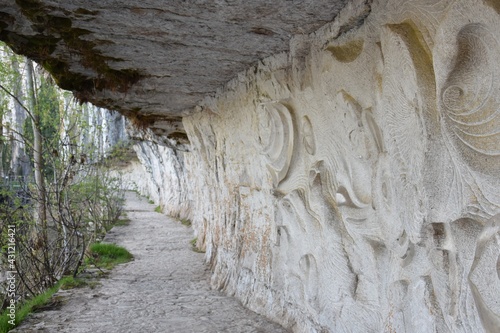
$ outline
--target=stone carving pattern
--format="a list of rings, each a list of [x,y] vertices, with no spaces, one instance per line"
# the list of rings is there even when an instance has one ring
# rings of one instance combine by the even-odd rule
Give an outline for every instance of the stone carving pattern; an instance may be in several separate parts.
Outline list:
[[[495,59],[500,51],[499,45],[493,34],[483,25],[474,23],[467,25],[460,30],[457,37],[457,47],[455,63],[441,92],[441,98],[446,121],[446,126],[463,158],[471,167],[497,175],[500,171],[500,106],[498,94],[500,87],[499,75],[498,70],[495,66]],[[489,163],[479,162],[488,156],[491,160]]]
[[[426,117],[435,117],[436,94],[427,92],[436,88],[431,55],[414,23],[406,22],[385,28],[381,37],[381,48],[384,55],[384,66],[381,102],[377,108],[363,108],[357,100],[344,90],[338,92],[334,101],[337,113],[343,114],[341,129],[336,131],[337,141],[329,150],[334,160],[314,162],[309,170],[309,183],[287,193],[280,201],[276,220],[286,223],[279,228],[275,262],[282,263],[279,275],[290,276],[285,285],[291,304],[307,304],[309,313],[331,314],[324,321],[339,331],[348,331],[347,321],[357,317],[366,329],[384,330],[467,331],[459,322],[493,332],[500,326],[498,300],[500,280],[499,226],[491,221],[484,229],[476,220],[462,219],[452,222],[425,223],[424,178],[427,144]],[[481,155],[498,157],[500,130],[498,103],[491,91],[496,91],[491,55],[497,44],[489,32],[480,26],[473,24],[463,28],[458,35],[458,56],[441,94],[444,118],[441,134],[444,140],[453,141],[460,154],[449,153],[471,167],[492,173],[499,164],[474,165],[474,159]],[[301,121],[301,136],[305,152],[312,156],[317,155],[317,144],[312,130],[314,121],[306,114]],[[309,235],[319,233],[336,245],[327,250],[329,261],[316,245],[305,245]],[[320,291],[311,287],[315,282],[329,280],[333,286]],[[385,139],[376,119],[382,122],[390,139]],[[389,303],[390,313],[380,313],[378,308]],[[304,249],[300,254],[290,255],[291,249]],[[400,76],[407,78],[405,84],[401,86]],[[384,264],[390,264],[390,272]]]
[[[228,157],[226,173],[209,184],[215,188],[222,181],[227,185],[216,197],[217,203],[235,211],[232,217],[216,207],[205,208],[208,217],[214,212],[215,228],[206,232],[212,244],[222,244],[210,258],[219,286],[235,294],[255,309],[269,313],[297,332],[405,332],[496,332],[499,325],[500,252],[498,218],[500,200],[498,167],[499,119],[498,40],[486,23],[443,22],[468,9],[466,2],[442,0],[380,1],[387,14],[367,18],[367,25],[320,46],[300,63],[308,68],[284,69],[258,80],[253,101],[272,100],[258,105],[248,105],[248,84],[243,90],[242,112],[238,113],[239,101],[223,101],[235,107],[227,112],[223,110],[210,119],[214,133],[193,133],[212,149],[206,156],[221,154],[221,142],[241,142],[245,132],[255,136],[255,144]],[[215,133],[218,140],[209,140]]]
[[[305,148],[305,149],[309,154],[314,155],[316,151],[316,142],[312,126],[310,119],[306,116],[304,116],[302,122],[302,128],[303,144]]]
[[[267,166],[272,178],[275,187],[286,177],[290,164],[292,155],[294,140],[294,129],[290,109],[286,106],[280,103],[267,103],[260,106],[258,115],[259,119],[259,141],[263,148],[263,153],[269,162]]]

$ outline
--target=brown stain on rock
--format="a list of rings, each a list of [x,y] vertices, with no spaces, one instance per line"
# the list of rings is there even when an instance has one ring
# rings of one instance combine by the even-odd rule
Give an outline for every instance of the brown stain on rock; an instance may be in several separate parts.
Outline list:
[[[500,1],[496,0],[484,0],[484,3],[492,8],[500,15]]]
[[[329,46],[325,49],[331,53],[334,58],[340,62],[345,63],[353,62],[354,60],[358,58],[362,51],[363,50],[364,42],[363,40],[354,40],[345,44],[336,46],[332,45]]]

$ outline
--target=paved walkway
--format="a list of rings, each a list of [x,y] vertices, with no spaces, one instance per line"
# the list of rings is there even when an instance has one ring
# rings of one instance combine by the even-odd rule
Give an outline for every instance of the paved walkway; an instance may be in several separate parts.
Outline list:
[[[63,305],[57,309],[35,313],[22,325],[13,331],[19,333],[78,333],[82,332],[103,333],[164,333],[213,333],[217,332],[238,333],[258,332],[263,333],[286,332],[281,327],[246,309],[236,300],[209,288],[209,273],[204,263],[203,254],[192,252],[189,242],[192,238],[192,231],[178,222],[154,211],[155,206],[133,193],[127,193],[127,203],[125,209],[131,221],[130,225],[113,228],[105,240],[125,247],[134,255],[135,260],[129,263],[117,266],[108,277],[100,280],[101,286],[94,289],[82,288],[59,292],[56,296],[63,299]]]

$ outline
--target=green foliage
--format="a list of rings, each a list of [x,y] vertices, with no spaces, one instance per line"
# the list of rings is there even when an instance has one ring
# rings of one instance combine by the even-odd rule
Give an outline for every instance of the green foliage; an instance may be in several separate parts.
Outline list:
[[[201,250],[197,247],[197,243],[198,239],[197,237],[193,239],[190,242],[193,251],[199,253],[203,253],[205,252]]]
[[[44,140],[44,148],[42,155],[45,162],[43,170],[44,176],[50,180],[53,178],[54,170],[57,166],[52,163],[48,163],[52,158],[52,154],[60,149],[61,145],[60,139],[61,137],[61,116],[59,100],[59,93],[52,81],[43,76],[40,76],[36,102],[34,105],[34,110],[31,110],[32,114],[40,121],[37,126]],[[24,140],[30,142],[34,142],[33,124],[32,120],[29,116],[24,122],[23,129]],[[31,160],[33,160],[33,152],[29,149],[27,153]]]
[[[55,86],[44,76],[40,76],[40,84],[37,93],[37,98],[34,113],[40,117],[40,130],[44,139],[46,144],[55,148],[59,143],[59,135],[61,123],[60,110],[59,95]]]
[[[69,289],[85,287],[95,288],[98,284],[98,282],[79,278],[75,278],[71,276],[65,276],[52,287],[35,297],[20,304],[16,304],[16,312],[15,325],[13,326],[8,322],[12,319],[7,315],[9,310],[4,310],[0,316],[0,333],[5,333],[18,326],[30,313],[42,310],[50,303],[57,303],[57,300],[53,300],[53,295],[60,289],[66,290]]]
[[[191,227],[192,224],[190,220],[188,219],[180,219],[181,224],[187,227]]]
[[[153,210],[158,213],[162,213],[162,209],[161,206],[158,206]]]
[[[105,232],[110,230],[114,223],[119,220],[124,202],[124,193],[121,187],[121,180],[116,177],[111,177],[104,173],[96,171],[86,175],[80,182],[76,183],[70,188],[72,201],[75,206],[75,209],[79,209],[83,216],[84,221],[91,224],[93,227],[95,237],[99,237],[105,234]]]
[[[23,61],[23,58],[15,54],[7,47],[2,43],[0,43],[0,84],[15,95],[19,96],[22,89],[22,77],[20,73],[20,65]],[[4,89],[0,89],[0,176],[4,175],[9,168],[12,157],[11,142],[14,138],[14,137],[7,135],[4,136],[4,129],[11,126],[8,121],[8,115],[12,113],[11,106],[12,97]],[[15,111],[17,104],[14,108]]]
[[[8,228],[6,227],[13,225],[16,229],[16,242],[25,242],[27,239],[26,233],[33,226],[34,222],[32,211],[32,205],[25,202],[25,199],[28,194],[22,187],[13,186],[12,183],[7,184],[3,182],[4,186],[0,186],[0,256],[6,256],[8,244]]]
[[[18,294],[25,300],[49,290],[62,276],[80,273],[88,245],[99,239],[119,220],[124,200],[120,179],[108,176],[102,162],[103,153],[98,144],[88,139],[98,134],[101,129],[98,124],[89,124],[88,119],[96,119],[91,114],[92,110],[89,106],[76,104],[70,92],[63,92],[53,85],[52,78],[40,69],[26,72],[32,73],[34,93],[27,93],[23,84],[26,77],[23,71],[29,61],[14,54],[0,43],[0,102],[0,256],[6,255],[7,233],[5,226],[16,225],[16,268],[19,278]],[[28,183],[13,181],[6,182],[3,177],[8,174],[16,176],[21,168],[12,168],[16,161],[12,161],[12,156],[21,156],[27,167],[22,169],[24,178]],[[41,133],[41,166],[34,163],[34,130]],[[130,147],[125,142],[111,154],[115,158],[121,158]],[[25,176],[38,169],[42,171],[34,185],[33,176]],[[21,119],[19,123],[10,124],[5,119]],[[57,25],[66,23],[56,19],[48,23]],[[77,281],[66,281],[67,285],[74,285]],[[0,287],[0,299],[4,296]],[[42,49],[47,45],[39,45]]]
[[[120,142],[114,146],[107,154],[106,159],[102,162],[107,166],[111,165],[113,166],[122,165],[126,165],[132,160],[136,158],[136,155],[132,147],[132,143],[129,141],[125,142]]]
[[[117,220],[113,225],[114,226],[126,226],[130,224],[131,220],[127,218],[121,218]]]
[[[82,278],[76,278],[72,276],[66,276],[59,281],[60,289],[66,290],[70,289],[86,287],[93,289],[98,285],[98,282],[94,281],[89,281],[88,279]]]
[[[24,70],[27,60],[14,54],[0,43],[0,244],[0,257],[4,257],[8,251],[9,239],[8,226],[15,226],[16,255],[15,268],[19,277],[16,292],[20,298],[16,311],[16,325],[30,312],[41,308],[59,288],[72,288],[86,285],[92,287],[95,282],[68,276],[81,272],[85,256],[90,250],[90,261],[107,268],[130,259],[131,255],[118,250],[105,253],[101,247],[94,248],[95,252],[87,248],[102,236],[114,225],[127,223],[124,219],[120,220],[124,200],[120,178],[107,176],[105,163],[100,163],[103,153],[95,143],[83,144],[101,130],[97,124],[89,124],[86,119],[92,119],[90,106],[74,104],[71,93],[58,90],[54,85],[50,76],[39,71],[26,71],[32,73],[34,93],[27,93],[23,84],[25,77]],[[124,142],[111,153],[111,160],[128,160],[132,148]],[[34,163],[34,130],[41,133],[42,165]],[[12,328],[5,313],[0,318],[0,333]],[[38,168],[42,172],[36,183],[27,175]],[[15,167],[21,158],[24,162],[25,168]],[[11,177],[7,181],[4,176],[17,176],[23,171],[23,178]],[[6,299],[3,290],[0,285],[0,299]],[[0,270],[5,270],[5,260],[1,260]],[[18,123],[9,123],[14,118]]]
[[[89,258],[90,256],[89,263],[101,268],[110,269],[119,264],[129,262],[134,257],[125,248],[118,246],[114,244],[106,243],[93,243],[89,249],[90,253]]]
[[[19,64],[23,63],[24,57],[18,55],[12,52],[4,43],[0,43],[0,81],[4,85],[11,91],[15,91],[19,89],[21,85],[21,76],[19,72]],[[5,91],[0,92],[0,96],[6,98],[6,94]]]
[[[0,333],[5,333],[9,331],[20,324],[27,316],[29,314],[33,312],[47,304],[53,295],[59,290],[60,284],[58,283],[44,292],[29,300],[21,304],[16,304],[16,312],[15,325],[13,326],[9,323],[10,319],[7,315],[9,311],[4,310],[0,316]]]

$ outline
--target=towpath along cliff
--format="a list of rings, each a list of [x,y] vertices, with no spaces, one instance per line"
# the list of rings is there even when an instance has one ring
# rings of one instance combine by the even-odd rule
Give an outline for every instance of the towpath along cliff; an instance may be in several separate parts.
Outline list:
[[[62,291],[55,295],[56,299],[62,300],[62,305],[54,309],[33,314],[22,325],[11,332],[20,333],[122,333],[131,332],[154,333],[164,332],[179,333],[198,332],[196,333],[235,332],[242,333],[287,332],[286,330],[245,308],[236,299],[225,296],[209,287],[209,274],[203,260],[203,254],[192,251],[190,243],[192,231],[177,221],[155,212],[154,206],[131,191],[127,196],[126,212],[131,221],[128,226],[115,227],[106,237],[106,241],[113,242],[128,249],[135,257],[134,261],[116,267],[107,278],[101,279],[101,285],[93,289],[85,288]]]

